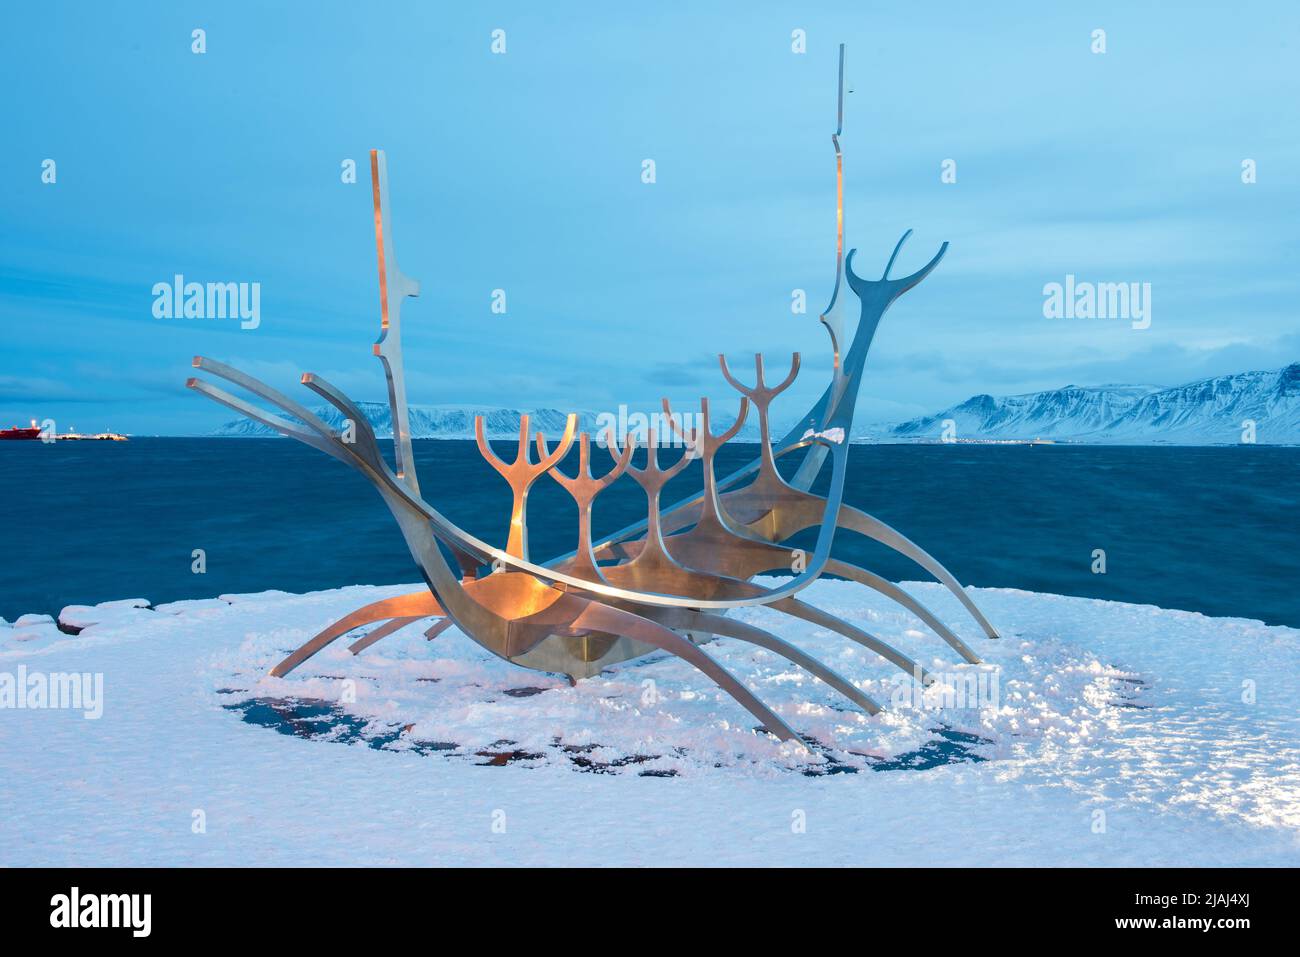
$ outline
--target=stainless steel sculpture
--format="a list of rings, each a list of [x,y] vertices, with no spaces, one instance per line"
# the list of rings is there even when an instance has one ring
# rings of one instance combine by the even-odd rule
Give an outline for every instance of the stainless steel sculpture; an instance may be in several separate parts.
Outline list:
[[[197,356],[193,366],[244,389],[291,418],[267,411],[202,379],[190,378],[188,387],[352,466],[371,481],[393,513],[428,589],[372,603],[333,623],[278,664],[271,674],[284,676],[331,642],[367,624],[382,623],[349,647],[355,654],[408,624],[434,617],[430,640],[452,623],[489,651],[524,667],[583,679],[619,662],[666,650],[699,668],[783,741],[797,734],[700,646],[716,636],[747,642],[774,652],[814,675],[871,714],[881,707],[847,679],[767,630],[725,616],[730,609],[762,605],[842,635],[928,683],[933,679],[912,659],[865,630],[800,600],[799,592],[826,573],[871,587],[909,610],[969,663],[980,662],[974,651],[913,596],[890,581],[831,555],[836,531],[843,528],[873,538],[923,566],[958,598],[990,639],[998,635],[954,577],[941,564],[895,529],[842,501],[853,413],[871,340],[886,309],[938,266],[948,243],[921,269],[897,280],[889,276],[908,232],[899,240],[879,280],[863,279],[853,271],[854,251],[844,256],[842,131],[844,48],[840,48],[838,121],[835,135],[837,207],[836,278],[830,304],[820,318],[830,334],[834,358],[832,380],[822,396],[782,440],[771,440],[770,406],[800,372],[798,353],[780,384],[768,385],[762,355],[756,357],[754,386],[743,385],[720,355],[721,374],[741,396],[735,425],[714,435],[708,401],[702,400],[698,429],[678,429],[687,449],[674,464],[661,466],[657,437],[647,434],[642,468],[633,466],[635,436],[605,436],[614,464],[598,478],[593,472],[591,435],[580,433],[577,472],[571,477],[559,467],[575,441],[576,417],[572,415],[554,450],[540,432],[530,441],[528,416],[521,419],[517,456],[506,464],[487,445],[481,418],[475,422],[479,450],[510,486],[513,499],[506,547],[502,550],[462,531],[421,497],[412,450],[403,374],[400,304],[420,288],[397,268],[392,235],[385,156],[371,151],[382,332],[374,350],[386,372],[394,434],[394,466],[388,466],[369,422],[348,397],[316,375],[305,373],[301,382],[340,411],[356,428],[353,442],[298,403],[237,369]],[[578,507],[577,549],[540,565],[531,559],[527,537],[527,495],[534,482],[546,473],[566,489]],[[647,519],[594,542],[590,514],[595,497],[625,474],[636,480],[647,496]],[[761,445],[758,459],[725,478],[715,475],[715,454],[740,428],[752,407],[758,419]],[[699,494],[664,509],[659,500],[665,483],[697,456],[703,464],[703,488]],[[845,338],[843,279],[861,306],[851,341]],[[819,530],[812,552],[796,554],[785,542],[809,527]],[[777,471],[777,458],[800,453],[803,457],[789,482]],[[829,492],[823,497],[809,491],[830,458]],[[751,581],[765,571],[788,575],[772,588]],[[454,571],[441,548],[455,559]]]

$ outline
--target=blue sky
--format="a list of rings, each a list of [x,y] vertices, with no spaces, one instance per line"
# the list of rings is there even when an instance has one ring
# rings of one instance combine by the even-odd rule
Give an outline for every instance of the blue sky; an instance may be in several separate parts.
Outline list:
[[[321,373],[361,400],[384,395],[371,347],[379,327],[367,150],[387,150],[398,259],[424,290],[403,309],[410,401],[602,409],[729,397],[713,356],[724,350],[744,370],[757,350],[778,367],[797,349],[806,359],[790,408],[824,388],[830,358],[816,315],[828,299],[834,268],[834,100],[837,43],[847,42],[846,232],[862,273],[881,268],[899,234],[914,227],[899,269],[915,269],[946,239],[953,245],[939,269],[886,315],[868,366],[859,419],[902,419],[982,392],[1011,393],[1076,383],[1178,381],[1299,360],[1297,215],[1300,211],[1300,7],[1293,3],[1075,5],[859,2],[795,5],[413,4],[40,4],[7,10],[0,69],[5,98],[5,148],[0,151],[0,425],[52,417],[64,428],[200,434],[232,416],[183,388],[193,353],[225,360],[289,390],[303,369]],[[189,280],[261,283],[261,324],[153,318],[151,286],[179,272]],[[1082,280],[1152,283],[1152,324],[1043,318],[1043,286],[1070,273]],[[809,314],[790,314],[794,288],[808,290]],[[357,160],[358,183],[340,182],[340,163]],[[1258,183],[1240,182],[1244,158],[1257,161]],[[490,312],[495,288],[507,291],[507,315]],[[207,53],[191,53],[192,29],[206,30]],[[944,159],[957,160],[957,183],[939,181]],[[791,53],[793,29],[806,30],[807,53]],[[506,30],[506,55],[490,52],[495,28]],[[41,183],[41,162],[56,160],[57,182]],[[643,159],[656,161],[657,183],[641,183]],[[1106,54],[1089,50],[1095,28],[1106,30]]]

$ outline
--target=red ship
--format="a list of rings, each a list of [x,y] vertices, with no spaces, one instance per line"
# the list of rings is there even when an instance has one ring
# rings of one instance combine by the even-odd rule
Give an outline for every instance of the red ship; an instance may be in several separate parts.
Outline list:
[[[8,429],[0,429],[0,440],[35,440],[39,438],[42,430],[36,426],[34,419],[30,428],[23,428],[15,427]]]

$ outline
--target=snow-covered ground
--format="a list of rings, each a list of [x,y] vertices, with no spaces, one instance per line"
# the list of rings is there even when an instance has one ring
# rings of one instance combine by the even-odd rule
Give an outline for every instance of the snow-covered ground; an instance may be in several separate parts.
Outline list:
[[[938,707],[862,646],[766,609],[741,614],[811,651],[888,707],[870,718],[773,654],[725,638],[708,648],[816,745],[779,744],[697,671],[671,657],[633,664],[577,685],[496,660],[452,628],[429,644],[415,625],[352,657],[343,639],[284,680],[265,676],[278,658],[336,617],[366,602],[411,588],[357,587],[298,596],[276,592],[146,607],[142,599],[66,609],[61,619],[76,637],[39,618],[0,625],[0,675],[103,674],[102,717],[88,720],[79,710],[0,709],[0,865],[337,864],[1300,865],[1300,631],[1252,621],[1004,589],[977,589],[973,594],[1005,637],[985,640],[940,585],[908,584],[987,659],[984,666],[965,666],[916,620],[861,586],[826,580],[804,596],[904,649],[950,680],[973,673],[983,691],[982,707]]]

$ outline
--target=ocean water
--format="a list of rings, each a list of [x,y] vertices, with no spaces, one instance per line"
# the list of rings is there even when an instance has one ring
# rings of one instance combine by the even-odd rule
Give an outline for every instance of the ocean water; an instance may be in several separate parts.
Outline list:
[[[845,499],[898,528],[950,568],[964,583],[1104,598],[1300,626],[1300,449],[1253,446],[1223,448],[943,445],[853,446]],[[0,614],[11,621],[24,612],[57,613],[63,606],[142,596],[155,603],[270,588],[296,592],[355,584],[415,582],[420,577],[384,504],[366,481],[338,462],[288,439],[137,438],[127,442],[0,443]],[[486,540],[504,544],[510,502],[504,481],[482,461],[472,441],[416,441],[420,480],[425,498],[463,527]],[[534,558],[547,559],[574,547],[574,507],[561,487],[543,478],[530,495],[530,546]],[[835,553],[895,580],[926,578],[924,571],[878,544],[842,531]],[[644,496],[630,479],[620,480],[596,502],[596,531],[611,531],[644,517]],[[668,503],[700,487],[698,464],[674,479],[663,499]],[[756,446],[737,444],[720,452],[720,474],[755,457]],[[1106,574],[1093,574],[1093,550],[1105,550]],[[192,573],[193,550],[204,549],[206,573]]]

